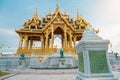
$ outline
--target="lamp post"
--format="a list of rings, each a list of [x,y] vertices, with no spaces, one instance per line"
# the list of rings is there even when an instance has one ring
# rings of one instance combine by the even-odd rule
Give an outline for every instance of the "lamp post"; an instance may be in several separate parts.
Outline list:
[[[2,50],[3,44],[1,44],[0,47],[0,54],[2,54]]]
[[[9,55],[11,51],[11,47],[9,46],[8,45]]]
[[[112,43],[109,44],[111,52],[112,53],[113,53],[112,44]]]

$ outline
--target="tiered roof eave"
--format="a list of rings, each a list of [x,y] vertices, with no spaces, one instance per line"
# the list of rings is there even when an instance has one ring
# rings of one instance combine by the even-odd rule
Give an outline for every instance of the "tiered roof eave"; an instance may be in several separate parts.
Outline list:
[[[35,32],[44,33],[45,30],[48,29],[48,28],[53,22],[57,17],[59,14],[60,17],[69,28],[74,32],[82,32],[83,31],[82,28],[85,29],[86,29],[87,25],[88,27],[88,22],[80,16],[78,12],[77,11],[77,15],[76,20],[73,20],[73,18],[70,18],[69,15],[66,14],[66,10],[64,13],[61,13],[58,2],[56,4],[56,8],[54,13],[50,13],[52,12],[50,10],[49,12],[45,17],[45,18],[41,18],[41,20],[39,19],[38,14],[38,10],[36,7],[36,11],[34,15],[31,19],[29,19],[25,22],[24,23],[20,29],[18,30],[14,30],[18,33],[19,32],[30,32],[34,33]],[[46,18],[50,17],[51,17],[50,20],[46,20]],[[71,23],[70,21],[71,19]]]

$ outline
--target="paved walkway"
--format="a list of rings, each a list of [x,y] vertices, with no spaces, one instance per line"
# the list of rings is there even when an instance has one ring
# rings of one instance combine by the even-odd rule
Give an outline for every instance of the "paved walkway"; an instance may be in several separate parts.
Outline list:
[[[13,71],[14,74],[15,72],[15,76],[11,76],[13,77],[9,76],[11,77],[8,76],[6,79],[5,77],[0,79],[7,80],[75,80],[77,72],[76,69],[66,69],[64,70],[28,70],[20,71],[16,70],[18,71]]]
[[[120,80],[120,70],[119,72],[117,71],[113,71],[114,77],[117,78],[119,79],[117,80]]]
[[[75,80],[76,74],[71,74],[57,75],[35,75],[31,74],[33,75],[29,74],[20,74],[15,76],[14,76],[7,79],[3,79],[6,80]]]
[[[76,76],[77,75],[76,70],[41,70],[33,71],[35,70],[31,71],[26,71],[28,70],[24,71],[17,71],[17,73],[14,73],[17,75],[4,79],[1,80],[75,80]],[[120,80],[120,72],[113,71],[114,76],[117,78],[119,79],[117,80]]]

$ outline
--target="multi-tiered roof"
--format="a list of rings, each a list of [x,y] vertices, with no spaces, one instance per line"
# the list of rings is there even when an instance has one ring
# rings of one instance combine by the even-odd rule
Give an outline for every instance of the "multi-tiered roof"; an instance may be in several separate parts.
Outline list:
[[[66,11],[63,13],[61,12],[59,6],[57,2],[56,7],[56,9],[54,13],[50,13],[52,12],[50,10],[49,13],[46,14],[45,17],[44,17],[41,19],[40,20],[38,16],[38,12],[37,8],[36,11],[34,15],[31,19],[29,19],[26,21],[24,23],[20,29],[21,30],[16,30],[16,32],[22,31],[25,32],[23,31],[30,32],[37,32],[41,33],[45,31],[49,26],[49,25],[55,21],[55,20],[59,22],[60,22],[60,18],[61,19],[75,32],[81,32],[82,31],[87,27],[88,23],[85,19],[80,16],[78,10],[77,12],[77,16],[75,20],[72,18],[67,14],[66,15]]]

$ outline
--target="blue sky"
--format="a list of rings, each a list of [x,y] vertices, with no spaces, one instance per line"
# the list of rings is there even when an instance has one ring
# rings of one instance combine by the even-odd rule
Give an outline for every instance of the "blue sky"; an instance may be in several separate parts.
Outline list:
[[[68,14],[75,19],[76,17],[76,13],[78,8],[80,15],[93,25],[95,28],[100,30],[99,35],[104,39],[109,39],[113,45],[113,50],[116,52],[120,52],[120,36],[119,38],[120,32],[120,4],[120,0],[58,0],[61,11],[62,11],[63,13],[65,8],[67,13]],[[5,46],[2,48],[5,48],[9,46],[14,47],[16,48],[18,44],[18,36],[15,32],[15,29],[17,29],[28,19],[32,17],[36,9],[36,4],[38,7],[39,18],[41,19],[42,16],[45,16],[46,13],[48,13],[49,9],[53,12],[55,11],[56,4],[56,0],[0,0],[0,44],[2,44]]]

